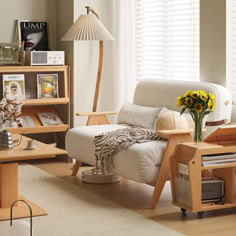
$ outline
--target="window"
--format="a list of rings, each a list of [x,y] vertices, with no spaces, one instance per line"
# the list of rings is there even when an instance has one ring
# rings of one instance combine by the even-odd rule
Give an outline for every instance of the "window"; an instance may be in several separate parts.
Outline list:
[[[199,65],[199,36],[200,0],[136,0],[136,77],[138,81],[145,79],[167,79],[193,81],[199,81],[200,72]]]
[[[226,17],[227,27],[226,25],[227,30],[227,34],[226,35],[227,41],[226,46],[227,44],[226,57],[226,87],[231,91],[232,95],[233,104],[236,104],[236,2],[232,0],[230,0],[225,3],[227,3],[226,7],[227,7],[226,13],[227,11]]]

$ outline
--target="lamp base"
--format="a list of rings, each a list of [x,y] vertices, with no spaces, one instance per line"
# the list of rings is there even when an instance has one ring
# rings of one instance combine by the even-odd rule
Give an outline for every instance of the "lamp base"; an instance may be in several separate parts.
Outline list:
[[[117,175],[113,173],[107,172],[99,174],[94,171],[96,169],[91,169],[82,172],[82,181],[87,183],[104,184],[112,183],[120,181],[120,177]]]

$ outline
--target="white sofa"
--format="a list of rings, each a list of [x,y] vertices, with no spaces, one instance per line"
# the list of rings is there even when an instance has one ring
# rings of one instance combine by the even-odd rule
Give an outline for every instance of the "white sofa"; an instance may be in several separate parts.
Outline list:
[[[207,93],[212,92],[216,97],[216,110],[208,116],[207,121],[210,126],[206,126],[207,135],[219,127],[218,123],[223,123],[226,121],[230,121],[232,105],[231,96],[227,89],[219,85],[200,82],[189,82],[162,80],[146,80],[139,83],[136,88],[133,101],[134,104],[139,105],[153,107],[160,107],[164,106],[169,109],[178,111],[179,110],[176,106],[176,98],[181,95],[182,95],[188,90],[205,90]],[[120,152],[114,156],[114,168],[113,172],[124,177],[138,182],[157,185],[158,179],[160,175],[159,171],[163,164],[163,157],[167,149],[167,141],[153,141],[140,144],[135,144],[125,151]],[[66,149],[70,157],[91,165],[95,166],[95,159],[94,152],[95,148],[93,140],[95,135],[112,130],[123,128],[123,126],[119,124],[102,125],[79,127],[69,130],[66,136]],[[172,147],[172,151],[168,152],[168,156],[170,156],[174,150]],[[165,165],[168,165],[168,159]]]

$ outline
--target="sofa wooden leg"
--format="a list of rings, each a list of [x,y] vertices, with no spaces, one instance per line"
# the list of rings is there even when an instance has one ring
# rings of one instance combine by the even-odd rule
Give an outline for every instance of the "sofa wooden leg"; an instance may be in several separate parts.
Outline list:
[[[162,172],[160,169],[160,174],[158,179],[156,183],[156,184],[152,197],[151,207],[152,209],[156,208],[158,202],[161,194],[163,190],[165,184],[168,178],[168,170],[164,169]]]
[[[164,154],[160,170],[159,175],[157,180],[152,198],[151,207],[152,209],[156,208],[158,202],[161,194],[163,190],[165,184],[168,178],[169,172],[169,164],[171,155],[173,155],[176,145],[180,143],[189,142],[192,140],[190,133],[186,133],[188,134],[179,134],[173,135],[168,138],[168,142],[167,147]]]
[[[72,176],[76,176],[78,172],[81,165],[81,162],[78,160],[77,159],[73,166],[72,175]]]

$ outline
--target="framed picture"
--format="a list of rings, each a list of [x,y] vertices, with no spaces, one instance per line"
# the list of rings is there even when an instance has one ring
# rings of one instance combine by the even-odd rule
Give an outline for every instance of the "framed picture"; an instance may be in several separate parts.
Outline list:
[[[38,99],[47,98],[57,98],[59,97],[58,90],[58,75],[56,74],[38,74],[37,77],[37,95]]]
[[[61,120],[59,118],[56,113],[52,112],[41,112],[36,114],[38,115],[38,116],[43,126],[58,125],[62,124]]]
[[[19,42],[24,42],[24,50],[27,51],[48,51],[49,49],[49,39],[48,22],[44,21],[36,21],[22,20],[18,20],[17,23],[18,38]]]
[[[9,74],[5,75],[4,73],[3,78],[3,90],[4,94],[6,91],[6,96],[8,99],[20,101],[18,100],[24,100],[25,98],[25,87],[24,78],[24,74]]]

